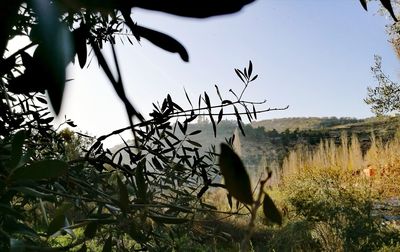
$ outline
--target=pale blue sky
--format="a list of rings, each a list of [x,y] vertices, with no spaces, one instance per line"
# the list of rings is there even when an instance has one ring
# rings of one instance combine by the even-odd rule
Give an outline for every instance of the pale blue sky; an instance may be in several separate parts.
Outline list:
[[[288,110],[263,114],[259,119],[286,117],[330,116],[345,116],[361,118],[372,116],[368,106],[363,102],[367,86],[375,85],[370,69],[375,53],[382,56],[384,69],[396,80],[400,69],[399,63],[385,33],[385,24],[391,22],[376,13],[376,6],[371,2],[369,12],[364,11],[357,0],[273,0],[258,0],[237,14],[203,20],[182,18],[148,11],[134,10],[134,19],[141,25],[167,33],[181,42],[189,52],[190,62],[185,64],[177,54],[168,53],[143,40],[140,45],[136,42],[133,47],[126,41],[125,45],[119,43],[117,50],[128,95],[135,106],[145,115],[152,111],[151,102],[159,101],[169,93],[181,104],[187,105],[183,90],[184,86],[194,100],[205,91],[214,95],[214,84],[219,84],[222,93],[228,94],[228,89],[240,90],[241,84],[233,70],[236,66],[242,68],[248,64],[248,59],[253,61],[255,71],[260,76],[249,89],[246,98],[256,100],[268,100],[267,107],[280,107],[291,105]],[[75,121],[83,131],[87,131],[98,136],[128,125],[125,110],[101,71],[97,68],[97,64],[94,60],[88,69],[80,70],[75,67],[70,68],[70,77],[75,79],[68,86],[61,113]]]

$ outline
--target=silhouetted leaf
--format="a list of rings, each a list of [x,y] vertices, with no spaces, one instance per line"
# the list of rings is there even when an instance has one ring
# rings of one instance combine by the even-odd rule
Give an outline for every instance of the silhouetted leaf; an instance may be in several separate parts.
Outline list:
[[[242,81],[244,84],[245,82],[244,76],[245,78],[244,73],[242,73],[239,69],[235,69],[235,71],[237,75]]]
[[[250,81],[252,82],[253,81],[257,79],[258,75],[255,75]]]
[[[252,106],[254,118],[257,120],[257,112],[255,108],[254,103],[253,106]]]
[[[237,121],[238,126],[243,136],[247,136],[245,134],[245,132],[242,125],[241,121]]]
[[[195,146],[201,148],[202,146],[200,143],[193,141],[189,139],[186,140],[186,141]]]
[[[60,110],[64,90],[66,73],[65,72],[66,65],[72,60],[73,54],[72,52],[71,33],[59,20],[59,14],[56,9],[56,5],[41,1],[42,0],[33,0],[31,1],[33,9],[38,16],[37,33],[39,46],[37,48],[33,57],[36,63],[34,71],[37,77],[31,82],[45,82],[52,107],[57,115]]]
[[[196,130],[188,134],[190,136],[196,135],[202,132],[200,131],[202,130]]]
[[[248,76],[251,77],[252,72],[253,68],[252,62],[250,61],[249,60],[248,72]]]
[[[218,87],[216,84],[215,87],[216,88],[217,94],[221,101],[223,100]]]
[[[146,39],[155,45],[167,51],[174,53],[178,53],[183,61],[188,62],[189,60],[189,56],[186,50],[183,45],[173,38],[163,33],[150,29],[137,25],[136,25],[134,29],[135,33],[142,37]]]
[[[236,107],[235,105],[234,107],[234,111],[238,122],[241,121],[242,121],[240,114],[237,108]]]
[[[385,9],[389,12],[391,16],[394,20],[395,22],[399,22],[398,21],[394,12],[393,9],[391,2],[391,0],[380,0]]]
[[[193,108],[193,106],[189,97],[186,91],[186,89],[184,89],[185,95],[191,107]]]
[[[221,121],[223,117],[223,108],[221,108],[221,109],[218,116],[217,124],[219,124]]]
[[[271,222],[275,223],[279,225],[282,225],[282,218],[281,214],[275,205],[273,201],[269,196],[269,195],[265,193],[263,204],[263,208],[264,214],[267,220]]]
[[[164,169],[164,168],[161,164],[156,157],[153,157],[152,159],[152,163],[153,163],[155,168],[160,171],[163,171]]]
[[[82,23],[81,26],[73,31],[74,44],[78,59],[80,67],[83,68],[84,68],[85,65],[87,60],[87,54],[86,35],[86,28],[85,28]]]
[[[205,92],[204,91],[205,102],[208,109],[211,109],[211,105],[209,97],[207,93]]]
[[[249,177],[241,160],[239,156],[226,144],[222,143],[221,146],[221,152],[219,160],[219,164],[222,174],[224,178],[226,187],[229,193],[238,200],[243,203],[249,204],[253,204],[253,198],[251,190],[250,181]]]
[[[223,99],[222,104],[233,104],[233,102],[229,100],[224,100]]]
[[[102,249],[102,252],[111,252],[112,250],[112,238],[110,235],[109,237],[105,242]]]
[[[201,198],[208,189],[209,188],[206,184],[205,186],[203,186],[199,192],[198,191],[197,198]]]
[[[47,100],[41,97],[36,96],[35,98],[40,102],[44,104],[47,104]]]
[[[122,182],[120,178],[118,176],[117,180],[119,191],[119,204],[121,208],[122,212],[126,213],[129,207],[129,198],[128,191],[126,185]]]
[[[68,168],[68,164],[66,162],[59,160],[42,160],[34,162],[30,165],[24,166],[15,170],[12,175],[12,179],[16,180],[17,179],[27,179],[38,180],[42,179],[55,178],[65,174]]]
[[[66,121],[67,124],[72,127],[77,127],[76,123],[75,125],[74,122],[70,121]]]
[[[238,12],[243,7],[248,4],[253,2],[255,0],[221,0],[217,1],[213,0],[191,1],[179,0],[162,1],[154,0],[140,0],[138,1],[134,1],[133,7],[138,7],[151,10],[164,12],[176,15],[187,17],[204,18],[213,16],[217,15],[221,15],[233,13]]]
[[[360,0],[360,2],[363,8],[367,11],[368,10],[367,7],[367,0]]]
[[[186,123],[184,127],[179,121],[177,123],[181,131],[184,135],[186,134],[187,126],[187,125]]]

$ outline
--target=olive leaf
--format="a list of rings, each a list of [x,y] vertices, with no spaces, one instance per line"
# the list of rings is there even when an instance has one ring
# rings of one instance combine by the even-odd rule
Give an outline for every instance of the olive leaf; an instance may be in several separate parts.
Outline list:
[[[234,197],[239,201],[246,204],[253,204],[253,199],[249,176],[239,156],[233,151],[231,147],[226,144],[222,143],[221,146],[221,152],[219,162],[220,169],[224,178],[226,187],[230,194]]]
[[[265,193],[263,204],[263,211],[265,216],[268,221],[275,223],[279,225],[282,225],[282,217],[280,212],[275,205],[273,201],[269,196],[269,195]]]

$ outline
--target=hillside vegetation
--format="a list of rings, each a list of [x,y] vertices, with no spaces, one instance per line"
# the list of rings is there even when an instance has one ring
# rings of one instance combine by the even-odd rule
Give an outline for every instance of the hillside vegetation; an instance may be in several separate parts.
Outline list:
[[[217,131],[217,137],[214,137],[211,124],[206,120],[201,119],[198,123],[190,124],[188,131],[202,130],[201,133],[190,137],[190,139],[202,145],[201,152],[211,151],[207,147],[213,145],[217,146],[234,135],[236,143],[240,145],[240,154],[244,162],[250,173],[256,173],[260,166],[265,167],[267,166],[274,171],[274,177],[270,182],[277,183],[279,179],[280,169],[282,165],[284,158],[288,156],[289,151],[293,150],[299,145],[307,146],[307,148],[316,148],[321,141],[327,139],[331,140],[336,144],[340,144],[342,135],[345,134],[348,136],[356,135],[360,143],[362,154],[371,146],[372,136],[381,139],[384,143],[394,137],[400,124],[400,117],[377,117],[364,119],[346,118],[326,117],[322,118],[312,117],[307,118],[287,118],[266,120],[255,122],[250,125],[245,125],[244,130],[246,135],[244,136],[236,130],[237,125],[234,121],[224,120],[219,123]]]

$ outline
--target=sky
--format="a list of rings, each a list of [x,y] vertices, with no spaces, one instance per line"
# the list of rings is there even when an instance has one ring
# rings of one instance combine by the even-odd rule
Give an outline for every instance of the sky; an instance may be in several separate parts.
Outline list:
[[[140,25],[163,32],[175,38],[183,44],[189,53],[190,60],[188,64],[180,60],[179,55],[164,51],[143,39],[140,44],[135,42],[132,46],[123,38],[124,44],[117,41],[117,53],[127,94],[136,108],[145,115],[151,112],[153,102],[160,101],[168,94],[180,105],[189,106],[184,94],[184,87],[194,101],[205,91],[217,102],[214,85],[218,85],[223,96],[230,99],[228,89],[241,90],[242,84],[235,74],[234,68],[244,68],[251,59],[254,66],[254,72],[260,75],[258,79],[249,86],[244,99],[257,101],[266,99],[267,103],[262,108],[291,106],[287,110],[262,114],[258,119],[266,119],[288,117],[317,117],[327,116],[363,118],[373,116],[368,105],[363,101],[367,93],[367,86],[377,86],[370,69],[374,62],[374,54],[382,56],[384,70],[396,81],[399,73],[399,62],[385,32],[385,27],[391,20],[377,14],[377,5],[371,2],[368,12],[364,11],[358,0],[351,1],[347,0],[259,0],[247,6],[240,12],[236,14],[203,19],[182,18],[157,12],[133,9],[133,19]],[[93,58],[91,64],[82,70],[77,66],[69,66],[68,77],[74,79],[67,84],[60,117],[66,116],[74,121],[82,131],[98,136],[129,125],[124,107],[115,94],[111,85]]]

